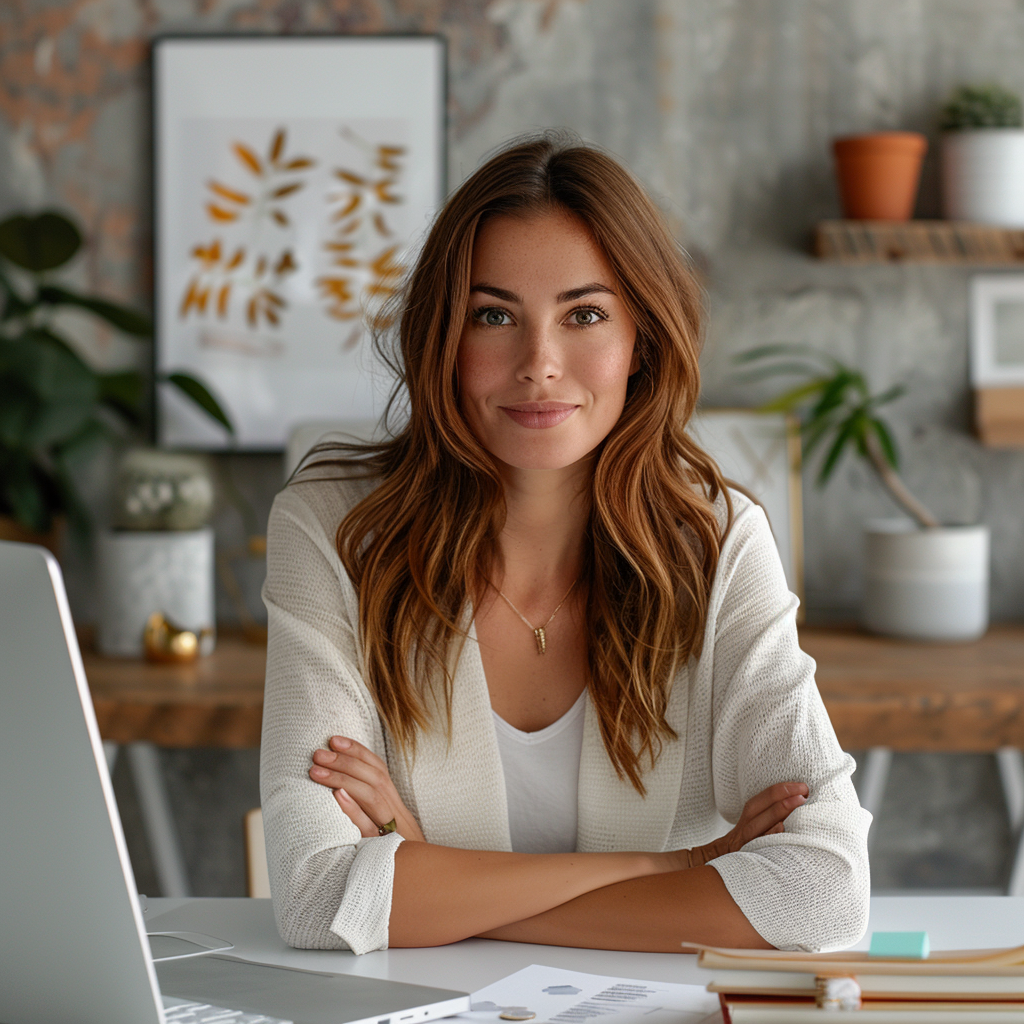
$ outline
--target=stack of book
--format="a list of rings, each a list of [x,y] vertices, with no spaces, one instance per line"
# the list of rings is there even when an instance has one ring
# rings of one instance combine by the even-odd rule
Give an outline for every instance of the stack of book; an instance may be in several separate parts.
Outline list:
[[[702,947],[698,963],[713,974],[708,990],[719,993],[726,1024],[790,1024],[820,1020],[868,1021],[874,1024],[908,1024],[915,1021],[944,1024],[1024,1024],[1024,946],[1012,949],[933,952],[927,959],[880,959],[863,952],[811,954]]]

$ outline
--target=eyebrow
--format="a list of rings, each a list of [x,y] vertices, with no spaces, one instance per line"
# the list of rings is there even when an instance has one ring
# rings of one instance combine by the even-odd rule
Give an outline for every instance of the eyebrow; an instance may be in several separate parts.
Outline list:
[[[614,295],[614,291],[607,286],[597,282],[592,282],[573,289],[561,292],[555,297],[558,303],[571,302],[591,294],[602,293]],[[478,292],[487,294],[506,302],[522,304],[523,300],[521,296],[508,290],[482,282],[471,286],[471,292]]]

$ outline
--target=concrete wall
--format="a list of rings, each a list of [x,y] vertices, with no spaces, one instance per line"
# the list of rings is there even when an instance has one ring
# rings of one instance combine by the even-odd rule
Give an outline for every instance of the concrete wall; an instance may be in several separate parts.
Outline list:
[[[119,298],[147,303],[149,288],[147,39],[160,32],[441,32],[450,40],[450,184],[462,179],[489,149],[522,130],[565,125],[616,153],[650,186],[677,233],[706,274],[710,314],[704,369],[707,404],[751,404],[764,394],[731,381],[730,354],[769,341],[805,342],[860,365],[878,387],[905,381],[910,394],[891,410],[909,484],[945,520],[990,522],[993,530],[993,613],[1001,619],[1024,615],[1024,453],[985,450],[970,437],[967,373],[967,270],[930,267],[839,268],[814,261],[807,252],[814,221],[839,213],[828,145],[835,134],[894,127],[924,130],[935,143],[937,110],[950,89],[962,81],[995,80],[1024,91],[1024,5],[1013,0],[328,0],[15,0],[0,9],[0,211],[49,203],[73,210],[92,241],[75,270],[79,282]],[[863,467],[847,462],[824,494],[805,482],[807,601],[812,620],[854,615],[860,588],[860,525],[866,517],[894,511]],[[276,459],[235,456],[229,464],[241,487],[264,514],[279,479]],[[130,343],[82,328],[81,341],[95,359],[111,367],[140,357]],[[931,155],[925,168],[918,215],[937,214],[937,175]],[[70,574],[78,609],[87,610],[91,588],[88,565],[71,559]],[[222,542],[235,543],[241,526],[228,510],[217,520]],[[95,504],[102,506],[106,475],[97,469],[89,484]]]

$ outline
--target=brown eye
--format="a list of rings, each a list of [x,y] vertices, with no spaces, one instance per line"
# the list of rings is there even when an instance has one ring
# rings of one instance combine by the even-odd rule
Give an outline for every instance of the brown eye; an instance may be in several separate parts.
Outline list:
[[[600,316],[596,310],[590,309],[577,309],[571,315],[574,326],[589,326],[598,322]]]

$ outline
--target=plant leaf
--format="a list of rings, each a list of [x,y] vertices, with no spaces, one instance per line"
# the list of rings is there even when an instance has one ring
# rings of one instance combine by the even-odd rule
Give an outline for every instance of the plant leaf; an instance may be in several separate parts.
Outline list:
[[[146,337],[151,336],[153,332],[152,320],[147,314],[106,300],[78,294],[62,287],[48,285],[40,288],[39,295],[41,301],[54,305],[69,305],[85,309],[98,316],[125,333],[133,336]]]
[[[63,402],[47,403],[39,409],[27,428],[24,438],[25,442],[30,448],[45,449],[68,440],[79,432],[95,411],[95,401]]]
[[[145,395],[144,377],[136,370],[125,370],[106,373],[97,375],[100,401],[112,408],[136,425],[142,422],[142,407]]]
[[[828,481],[837,465],[846,447],[851,440],[855,440],[859,425],[857,416],[852,416],[841,424],[836,437],[823,463],[818,476],[818,485],[823,486]]]
[[[792,410],[820,391],[829,382],[825,379],[815,379],[804,384],[799,385],[784,393],[773,400],[759,407],[759,411],[766,412],[787,412]]]
[[[14,264],[33,273],[38,273],[54,269],[66,263],[77,253],[83,241],[78,228],[66,217],[55,211],[45,211],[34,216],[21,214],[10,217],[0,223],[0,254]]]
[[[179,372],[175,372],[160,377],[175,386],[214,419],[223,425],[230,434],[234,435],[235,431],[232,423],[218,401],[200,381],[190,375]]]
[[[897,470],[899,461],[898,450],[889,430],[885,423],[879,419],[872,417],[869,421],[869,425],[877,437],[885,457],[894,470]]]
[[[17,456],[5,462],[0,480],[5,502],[11,510],[15,519],[26,529],[44,534],[50,527],[52,502],[48,500],[44,482],[39,473],[34,471],[27,457]]]

